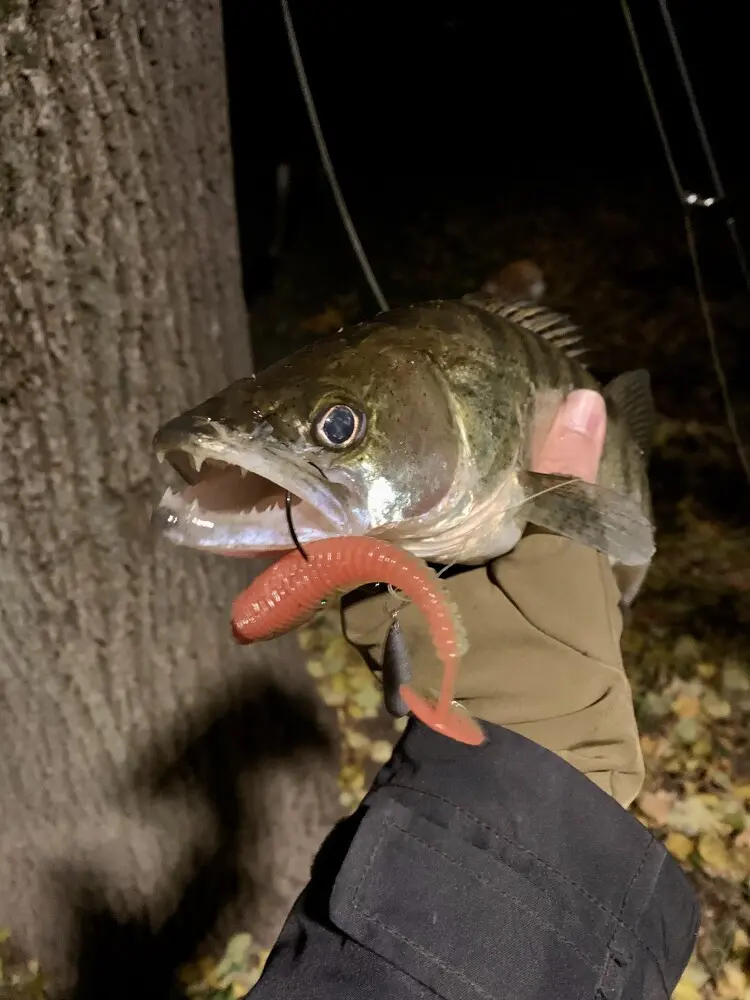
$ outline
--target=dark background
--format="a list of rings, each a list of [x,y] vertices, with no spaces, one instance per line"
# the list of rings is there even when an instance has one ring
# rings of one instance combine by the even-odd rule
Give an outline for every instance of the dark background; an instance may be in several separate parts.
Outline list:
[[[369,215],[385,223],[391,206],[395,233],[404,215],[399,202],[414,191],[414,206],[430,190],[450,201],[457,189],[512,186],[522,179],[532,193],[535,182],[548,193],[583,197],[603,187],[651,184],[647,197],[674,201],[674,194],[619,3],[598,1],[573,3],[339,2],[332,0],[299,0],[291,5],[299,42],[330,151],[358,226],[367,228]],[[269,240],[272,170],[279,160],[291,161],[295,167],[290,237],[305,224],[312,204],[335,211],[330,194],[320,185],[318,157],[294,71],[277,0],[238,3],[228,0],[225,18],[240,219],[249,303],[269,288],[263,249]],[[743,51],[747,44],[735,4],[689,3],[679,0],[670,7],[725,185],[742,184],[749,165],[747,147],[741,140],[748,93]],[[631,9],[685,185],[704,194],[714,193],[668,43],[657,0],[635,1]],[[742,200],[735,189],[732,210],[743,212]],[[708,225],[722,224],[719,210]]]
[[[594,176],[626,175],[634,170],[660,170],[660,151],[619,3],[615,0],[569,3],[396,2],[384,0],[375,3],[298,0],[291,7],[301,49],[333,159],[340,169],[360,174],[503,175],[521,171],[584,168]],[[283,29],[280,7],[276,0],[258,0],[231,12],[227,23],[235,111],[245,124],[244,152],[250,156],[260,146],[291,155],[312,155],[312,142]],[[747,92],[747,73],[743,66],[747,40],[735,4],[672,2],[671,12],[718,157],[729,171],[745,173],[748,161],[738,159]],[[635,0],[631,8],[658,95],[661,99],[681,162],[697,150],[656,0]],[[696,156],[687,181],[699,185],[708,180]]]

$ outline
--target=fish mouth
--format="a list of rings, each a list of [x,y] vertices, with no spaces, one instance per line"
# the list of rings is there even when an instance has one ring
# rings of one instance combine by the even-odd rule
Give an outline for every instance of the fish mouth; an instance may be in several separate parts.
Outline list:
[[[186,486],[177,491],[167,488],[153,514],[152,522],[165,538],[176,544],[227,555],[256,556],[294,548],[286,512],[286,493],[290,494],[292,523],[300,543],[344,535],[362,533],[349,515],[340,485],[328,481],[322,472],[309,464],[269,447],[267,442],[232,442],[229,436],[215,431],[188,437],[171,433],[168,426],[156,436],[154,446],[159,460],[170,464],[186,482]]]

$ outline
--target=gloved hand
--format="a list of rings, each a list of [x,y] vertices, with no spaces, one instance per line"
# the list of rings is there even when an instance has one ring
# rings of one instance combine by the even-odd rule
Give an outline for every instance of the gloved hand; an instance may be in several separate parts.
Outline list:
[[[529,530],[510,554],[446,580],[446,586],[461,615],[469,640],[469,649],[462,659],[455,696],[474,717],[504,726],[557,753],[627,808],[641,790],[644,768],[629,682],[624,672],[620,648],[622,621],[619,605],[620,594],[607,558],[594,550],[538,529]],[[571,393],[560,410],[547,438],[535,449],[532,464],[535,471],[576,476],[595,481],[606,429],[606,411],[601,396],[586,389]],[[349,606],[343,613],[345,636],[362,652],[382,665],[383,647],[397,600],[379,595]],[[441,668],[420,613],[410,604],[398,613],[412,664],[412,688],[423,693],[439,690]]]

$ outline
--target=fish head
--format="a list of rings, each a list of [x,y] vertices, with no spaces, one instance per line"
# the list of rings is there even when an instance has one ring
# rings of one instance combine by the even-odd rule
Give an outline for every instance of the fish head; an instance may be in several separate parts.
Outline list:
[[[165,537],[178,544],[230,555],[256,555],[287,550],[293,546],[285,506],[287,491],[291,496],[291,518],[300,543],[336,536],[373,534],[403,542],[439,519],[453,491],[462,450],[454,405],[438,366],[419,338],[411,338],[376,321],[306,347],[254,377],[241,379],[195,408],[168,422],[155,436],[154,449],[176,469],[187,485],[177,492],[167,489],[153,517]]]

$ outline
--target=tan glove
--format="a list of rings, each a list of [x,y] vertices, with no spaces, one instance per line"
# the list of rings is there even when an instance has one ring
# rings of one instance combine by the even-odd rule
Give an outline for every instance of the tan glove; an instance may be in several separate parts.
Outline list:
[[[461,661],[456,696],[473,716],[507,727],[558,754],[627,807],[641,790],[644,768],[630,686],[623,668],[620,647],[622,621],[618,604],[620,595],[607,559],[593,550],[547,533],[528,533],[509,555],[449,579],[445,585],[459,610],[469,638],[469,649]],[[343,613],[346,638],[382,666],[383,647],[391,619],[389,613],[398,606],[394,597],[380,595],[351,606]],[[420,613],[410,604],[398,614],[412,662],[412,686],[421,693],[438,692],[442,670]]]
[[[629,806],[641,789],[644,769],[630,686],[623,668],[620,646],[622,619],[619,607],[620,593],[607,558],[592,549],[542,531],[529,531],[510,554],[449,579],[446,584],[465,625],[470,647],[460,663],[456,696],[473,716],[511,729],[561,756],[625,806]],[[535,460],[539,471],[570,472],[595,481],[606,419],[602,401],[589,391],[571,394]],[[396,599],[380,595],[353,605],[343,612],[344,631],[349,641],[382,666],[383,648]],[[437,694],[442,670],[420,613],[409,604],[398,615],[412,663],[412,687],[421,694]],[[583,424],[569,416],[580,403],[594,404]]]

